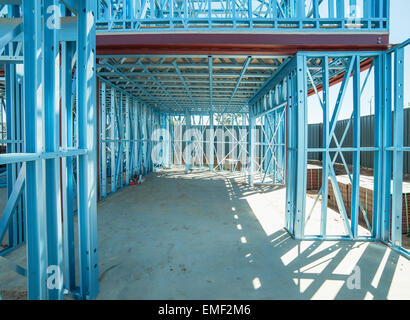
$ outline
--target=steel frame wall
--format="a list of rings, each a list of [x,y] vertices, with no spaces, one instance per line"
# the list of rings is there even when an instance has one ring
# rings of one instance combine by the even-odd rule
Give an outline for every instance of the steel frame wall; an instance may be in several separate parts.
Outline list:
[[[2,143],[6,145],[6,153],[18,152],[22,152],[23,134],[21,124],[24,115],[21,102],[23,77],[14,64],[7,64],[5,67],[5,84],[4,97],[1,109]],[[8,237],[7,247],[1,250],[0,252],[6,253],[24,243],[25,237],[23,216],[24,216],[23,196],[20,196],[22,187],[21,183],[16,183],[21,168],[21,164],[12,163],[7,165],[5,173],[6,177],[5,185],[8,191],[8,197],[12,196],[16,198],[15,202],[9,210],[16,212],[9,221],[8,229],[4,224],[0,230],[0,237],[2,240],[7,230]],[[5,55],[22,45],[15,42],[10,42],[7,47],[5,45],[2,51]],[[18,18],[19,13],[15,7],[7,11],[7,17],[11,19]],[[20,189],[13,194],[13,188],[16,184]],[[3,122],[3,117],[4,113],[6,118],[6,122]],[[6,128],[3,127],[6,123]]]
[[[251,185],[258,184],[270,184],[285,185],[286,121],[286,111],[287,97],[289,93],[287,85],[287,79],[283,77],[284,71],[286,74],[290,64],[289,57],[274,73],[263,87],[261,87],[255,95],[249,102],[251,131],[250,140],[251,145],[249,173],[249,182]],[[261,130],[256,130],[259,124]]]
[[[13,5],[2,6],[0,10],[12,16],[16,23],[5,23],[10,29],[2,39],[1,50],[1,62],[6,64],[6,99],[7,133],[7,154],[0,154],[0,164],[8,165],[8,183],[9,199],[0,221],[0,229],[2,238],[7,228],[9,236],[9,246],[2,255],[25,242],[27,250],[27,269],[16,267],[19,272],[27,277],[29,299],[61,299],[68,294],[81,299],[94,299],[98,293],[97,224],[96,137],[97,133],[95,75],[95,30],[96,2],[91,0],[78,2],[74,7],[72,1],[43,0],[23,0],[21,6]],[[78,239],[74,238],[74,228],[78,229]],[[9,55],[17,52],[20,57],[14,58]],[[79,219],[73,219],[76,212]],[[23,43],[24,51],[21,57]]]
[[[101,188],[99,198],[101,199],[129,184],[130,180],[138,176],[144,176],[156,169],[169,166],[169,146],[170,140],[167,135],[169,123],[167,114],[161,113],[143,103],[141,99],[119,88],[99,75],[99,135],[100,147],[99,158],[100,168],[99,179]],[[152,152],[157,153],[153,160]]]
[[[382,89],[378,91],[377,99],[382,107],[379,111],[378,121],[382,123],[382,132],[379,131],[377,137],[383,148],[383,152],[378,156],[383,159],[382,165],[377,168],[378,172],[381,176],[380,180],[381,184],[380,197],[380,227],[379,239],[410,259],[410,251],[402,248],[402,215],[403,161],[404,152],[410,152],[410,146],[404,146],[404,135],[408,132],[409,128],[404,128],[404,122],[403,111],[404,107],[405,73],[405,64],[410,63],[410,61],[405,61],[405,49],[410,50],[410,38],[407,41],[381,54],[379,59],[382,63],[377,72],[378,73],[377,80]]]
[[[389,0],[365,0],[362,6],[355,0],[350,0],[349,4],[343,0],[271,0],[267,1],[251,0],[242,0],[238,1],[228,0],[165,0],[159,1],[137,0],[99,0],[97,24],[98,28],[105,31],[153,31],[157,30],[166,31],[197,30],[233,30],[238,31],[242,30],[251,31],[264,30],[291,31],[317,31],[323,30],[342,31],[373,30],[384,31],[388,30]]]
[[[254,158],[249,160],[254,163],[253,167],[254,171],[249,172],[249,180],[251,185],[258,184],[262,184],[285,185],[285,155],[286,115],[286,108],[283,106],[254,118],[255,120],[255,131],[256,129],[254,146],[255,146]],[[266,101],[273,97],[269,95],[262,100]]]
[[[242,171],[252,184],[268,184],[285,185],[285,142],[285,109],[283,106],[252,118],[249,126],[248,114],[236,114],[212,113],[212,116],[200,114],[196,115],[175,116],[171,117],[173,161],[173,165],[185,165],[187,172],[194,168],[206,168],[217,171]],[[254,146],[255,153],[250,156],[251,144]],[[251,133],[253,120],[258,124],[253,127],[254,133]],[[251,139],[255,135],[255,141],[251,143]],[[212,118],[212,125],[209,123]]]
[[[318,237],[332,237],[327,234],[327,215],[328,181],[330,176],[331,187],[337,195],[337,206],[342,216],[342,220],[345,226],[345,236],[352,238],[360,238],[358,234],[358,223],[359,215],[362,214],[369,230],[374,235],[376,234],[377,223],[370,227],[368,216],[359,198],[360,190],[360,157],[362,152],[374,152],[376,161],[379,160],[378,155],[381,151],[379,146],[371,147],[363,147],[360,145],[361,141],[360,118],[361,111],[360,98],[365,86],[367,85],[367,76],[361,88],[360,79],[360,63],[363,57],[377,59],[370,54],[362,53],[350,54],[346,52],[343,56],[321,55],[318,57],[307,57],[305,69],[307,73],[311,86],[313,87],[322,107],[323,115],[323,144],[322,148],[308,148],[308,152],[322,152],[323,163],[322,176],[322,187],[317,197],[321,196],[322,200],[322,210],[320,234]],[[337,157],[340,157],[344,165],[348,177],[352,185],[352,199],[351,222],[349,223],[346,209],[342,199],[335,173],[334,166]],[[346,64],[346,69],[338,96],[337,101],[332,114],[330,113],[331,107],[329,101],[329,64],[340,63],[341,60]],[[335,129],[351,75],[353,83],[353,111],[348,124],[339,142],[339,140],[335,133]],[[323,96],[319,97],[317,88],[309,70],[308,59],[321,59],[323,84],[322,88]],[[343,145],[345,135],[349,129],[351,124],[354,138],[353,146],[345,147]],[[350,172],[344,157],[344,152],[348,152],[353,153],[353,167],[352,172]],[[378,203],[378,198],[377,181],[375,184],[375,194],[374,201],[376,207]],[[374,178],[378,179],[378,173],[376,169]],[[336,147],[331,147],[332,142],[336,143]],[[377,221],[377,217],[374,216],[372,221]],[[372,66],[368,71],[367,75],[372,71]],[[375,239],[373,235],[370,239]]]
[[[408,147],[403,147],[403,137],[404,131],[402,114],[404,102],[403,98],[404,94],[404,47],[410,43],[410,39],[401,45],[384,53],[374,52],[344,52],[340,53],[330,52],[300,52],[294,59],[293,71],[288,75],[292,94],[289,98],[288,108],[287,155],[287,183],[293,185],[293,188],[287,188],[287,229],[296,239],[313,240],[349,240],[382,241],[388,243],[394,249],[409,257],[409,252],[401,246],[402,196],[403,168],[403,152],[410,151]],[[308,152],[323,152],[322,187],[319,194],[322,198],[322,210],[320,235],[305,235],[306,212],[306,177]],[[375,77],[374,87],[376,93],[375,118],[375,141],[373,147],[360,147],[360,97],[367,82],[369,70],[361,86],[361,60],[372,58]],[[310,86],[317,93],[317,84],[309,70],[311,60],[315,62],[321,60],[322,70],[322,96],[320,100],[322,106],[324,123],[323,130],[323,148],[307,148],[307,95]],[[375,167],[374,175],[373,222],[371,226],[359,198],[360,152],[373,152]],[[353,84],[353,113],[350,121],[354,131],[354,147],[343,147],[343,136],[339,142],[334,134],[334,130],[349,80],[352,76]],[[337,156],[343,157],[343,152],[352,152],[354,161],[352,172],[344,165],[352,185],[351,219],[349,221],[336,178],[333,165]],[[329,176],[345,228],[346,235],[329,235],[326,231],[327,200],[328,190],[327,183]],[[329,64],[344,61],[346,68],[336,104],[331,115],[328,94],[331,81],[329,77]],[[372,235],[362,236],[358,234],[358,217],[362,214]],[[394,121],[392,117],[392,94],[394,98]],[[330,144],[334,138],[337,146],[331,149]],[[392,206],[390,209],[390,194],[392,194]],[[393,193],[389,188],[393,180]],[[389,78],[393,69],[394,79]],[[394,58],[394,69],[390,63]],[[394,126],[392,140],[391,131]]]
[[[212,115],[203,115],[203,114],[179,116],[177,115],[171,116],[171,122],[170,126],[171,132],[172,150],[173,150],[171,162],[175,166],[185,165],[187,172],[194,168],[208,168],[212,171],[240,171],[247,175],[248,149],[248,137],[249,133],[248,116],[246,113],[227,114],[221,113],[211,113]],[[189,117],[190,121],[186,121]]]

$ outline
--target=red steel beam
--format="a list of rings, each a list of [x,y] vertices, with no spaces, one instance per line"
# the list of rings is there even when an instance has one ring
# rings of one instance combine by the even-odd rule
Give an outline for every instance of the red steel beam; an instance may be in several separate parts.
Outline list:
[[[164,33],[158,34],[136,33],[113,33],[107,34],[99,33],[96,38],[97,50],[98,55],[166,54],[185,54],[189,55],[198,54],[231,54],[246,55],[250,54],[257,55],[292,55],[299,51],[379,51],[388,49],[389,39],[389,34],[377,34],[373,33],[361,34],[280,34],[256,33],[252,34],[244,33]]]

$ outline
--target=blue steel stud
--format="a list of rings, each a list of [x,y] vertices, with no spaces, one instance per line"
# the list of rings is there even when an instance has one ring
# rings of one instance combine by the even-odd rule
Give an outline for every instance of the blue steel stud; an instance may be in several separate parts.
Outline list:
[[[374,146],[378,149],[374,153],[374,186],[373,207],[372,228],[371,232],[373,238],[380,240],[381,236],[381,223],[383,207],[383,198],[382,194],[383,190],[383,158],[384,154],[383,143],[383,126],[384,118],[383,97],[382,70],[382,64],[383,58],[381,53],[379,57],[375,58],[374,77],[374,87],[380,89],[375,91],[375,99]]]
[[[95,63],[95,52],[96,40],[95,33],[96,1],[92,0],[78,1],[78,40],[77,47],[78,85],[77,89],[78,105],[78,147],[81,149],[87,149],[89,154],[78,156],[78,182],[77,186],[78,198],[78,209],[80,276],[80,297],[83,299],[93,299],[97,296],[99,289],[98,279],[97,224],[97,193],[96,184],[97,170],[96,165],[97,161],[96,150],[96,127],[97,129]]]
[[[394,60],[394,112],[393,145],[394,149],[393,154],[393,182],[392,205],[391,218],[392,224],[391,228],[392,244],[395,247],[401,247],[402,243],[402,204],[403,174],[403,158],[404,128],[404,116],[403,112],[404,104],[404,48],[400,48],[395,51]]]
[[[126,179],[126,185],[128,185],[130,180],[130,150],[131,146],[130,127],[130,100],[128,96],[125,97],[126,100],[125,107],[125,140],[126,138],[125,145],[125,150],[126,154],[125,157],[126,167],[125,171]]]
[[[392,152],[387,150],[387,148],[392,146],[392,132],[391,128],[392,120],[392,76],[391,74],[392,58],[391,54],[382,53],[382,58],[383,60],[381,73],[382,81],[382,101],[381,106],[383,110],[383,173],[382,182],[383,186],[382,193],[382,210],[380,226],[380,232],[381,240],[388,242],[390,241],[390,224],[391,196],[391,179],[392,157]]]
[[[20,77],[17,71],[16,64],[5,64],[6,96],[6,122],[7,128],[6,132],[9,142],[7,145],[7,153],[22,152],[20,143],[21,137],[20,138],[21,113],[22,101],[21,103],[20,84]],[[15,248],[22,243],[21,234],[22,230],[21,225],[23,221],[22,218],[22,210],[21,201],[20,199],[15,208],[9,223],[8,234],[8,243],[9,249]],[[20,168],[20,164],[15,163],[7,165],[7,186],[8,196],[10,197],[13,191],[13,185],[15,184]],[[10,18],[15,18],[20,17],[19,6],[15,5],[7,5],[8,12],[7,16]],[[11,55],[16,50],[17,44],[12,42],[5,45],[4,52]]]
[[[31,153],[40,152],[43,146],[42,139],[43,135],[42,110],[42,96],[40,91],[41,85],[41,55],[37,54],[41,51],[41,0],[23,0],[24,50],[25,125],[26,152]],[[47,275],[46,220],[46,214],[44,196],[45,190],[44,186],[42,160],[27,162],[26,175],[26,204],[27,212],[26,216],[27,248],[28,288],[28,299],[47,299],[46,279]]]
[[[355,239],[358,235],[358,223],[359,215],[360,193],[360,149],[360,141],[361,137],[360,132],[360,75],[360,56],[357,56],[354,63],[353,72],[353,147],[357,149],[353,154],[353,168],[352,197],[351,220],[351,229],[352,235]]]
[[[64,283],[66,290],[75,291],[75,251],[74,228],[74,211],[73,204],[74,200],[73,187],[73,157],[62,158],[62,170],[63,216],[64,272]],[[61,130],[62,134],[62,148],[73,148],[73,103],[74,105],[72,71],[71,67],[74,53],[75,46],[75,42],[63,42],[61,47],[62,49],[62,64],[61,68],[62,72],[62,86],[61,90],[62,98],[62,126]]]
[[[57,27],[51,23],[56,8],[60,3],[56,0],[44,0],[44,20],[48,22],[43,25],[43,41],[44,77],[43,81],[45,118],[45,152],[54,152],[58,150],[59,146],[59,101],[60,97],[59,70],[59,44],[58,40]],[[48,246],[47,250],[48,260],[48,267],[56,267],[59,271],[56,275],[56,285],[49,287],[48,296],[49,299],[62,299],[62,286],[63,282],[62,275],[63,254],[62,249],[61,202],[60,165],[59,159],[49,159],[45,161],[46,183],[46,201],[47,223],[47,238]]]
[[[249,152],[250,156],[249,163],[249,183],[252,187],[254,184],[255,162],[256,160],[256,118],[251,114],[249,114],[249,123],[250,137],[249,146],[250,150]]]
[[[389,0],[379,0],[358,2],[354,0],[331,0],[327,1],[317,0],[310,1],[300,0],[279,1],[275,0],[262,1],[244,0],[234,2],[223,0],[209,0],[203,1],[199,4],[194,0],[188,0],[178,1],[174,0],[158,2],[153,1],[125,0],[98,0],[99,12],[97,24],[103,30],[112,32],[128,30],[142,30],[147,27],[151,29],[156,28],[164,30],[235,30],[239,29],[256,30],[276,30],[286,28],[294,30],[318,30],[347,31],[360,32],[360,30],[388,30],[388,16]],[[344,8],[347,3],[352,4],[351,8],[358,4],[361,11],[365,13],[364,19],[354,20],[354,26],[344,24],[346,20],[356,18],[356,11],[345,12]],[[375,14],[371,15],[367,14],[370,2],[375,9]],[[328,23],[330,18],[332,25]]]
[[[110,116],[110,150],[111,148],[110,157],[110,169],[111,175],[110,179],[111,185],[111,192],[115,192],[116,190],[116,185],[115,181],[116,173],[116,160],[115,162],[116,156],[115,157],[116,145],[115,141],[116,137],[116,118],[115,114],[116,102],[116,92],[114,88],[111,88],[111,93]]]
[[[209,162],[209,170],[213,172],[214,166],[214,137],[215,139],[214,132],[214,123],[213,102],[213,60],[212,56],[208,57],[209,80],[209,113],[209,153],[210,157]]]
[[[296,199],[296,188],[290,186],[296,186],[296,167],[295,163],[296,157],[295,158],[296,150],[296,110],[297,112],[296,103],[296,94],[295,90],[296,86],[296,77],[294,72],[288,75],[288,96],[286,108],[286,143],[287,147],[286,166],[286,186],[287,184],[286,193],[286,226],[288,231],[294,236],[294,222],[295,212],[294,214]]]
[[[296,186],[296,198],[294,224],[294,235],[296,239],[303,239],[304,235],[304,228],[305,212],[306,208],[305,204],[306,200],[306,183],[307,161],[307,154],[306,150],[307,146],[307,121],[306,105],[307,99],[306,66],[306,56],[297,54],[297,69],[296,88],[295,88],[297,100],[296,106],[297,110],[296,119],[295,123],[297,124],[296,135]]]
[[[323,147],[326,151],[323,153],[322,160],[322,195],[321,218],[321,227],[320,232],[321,236],[326,236],[328,201],[328,190],[329,186],[328,182],[329,172],[329,166],[327,154],[331,139],[330,135],[329,122],[329,115],[330,111],[329,104],[329,57],[325,55],[322,59],[323,87],[323,111]]]
[[[101,141],[101,173],[102,177],[101,180],[102,198],[105,198],[107,195],[107,145],[106,141],[107,135],[106,137],[107,129],[106,131],[107,119],[106,94],[107,90],[106,89],[106,83],[102,81],[101,86],[101,111],[102,115],[101,128],[101,135],[100,133]]]
[[[12,64],[5,65],[6,93],[6,122],[7,128],[6,132],[8,141],[16,140],[16,112],[17,98],[16,100],[17,82],[16,65]],[[10,220],[8,228],[8,243],[9,247],[14,248],[17,246],[17,216],[16,209]],[[16,176],[16,164],[7,164],[7,188],[8,198],[11,195]],[[7,153],[16,153],[16,143],[7,143]],[[9,44],[9,50],[13,44]]]
[[[186,136],[185,145],[186,143],[185,152],[185,173],[189,173],[191,169],[191,164],[192,160],[191,155],[192,157],[192,148],[193,142],[192,144],[191,127],[191,123],[192,117],[191,115],[188,111],[185,116],[186,120],[186,127],[185,138]]]

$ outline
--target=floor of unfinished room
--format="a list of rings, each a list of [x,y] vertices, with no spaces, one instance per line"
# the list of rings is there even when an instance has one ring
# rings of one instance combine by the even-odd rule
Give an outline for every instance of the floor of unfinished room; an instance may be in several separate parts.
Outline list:
[[[387,299],[410,299],[410,261],[380,243],[354,242],[294,241],[283,228],[284,222],[285,188],[268,186],[250,187],[244,183],[242,174],[214,173],[204,170],[196,170],[186,175],[182,169],[160,170],[148,176],[142,185],[129,186],[98,203],[98,219],[100,290],[98,299]],[[24,298],[26,283],[25,278],[7,270],[0,270],[0,293],[4,299]],[[25,246],[6,256],[12,262],[25,266]],[[353,272],[355,276],[360,269],[360,288],[349,289],[348,278]],[[321,211],[319,205],[312,215],[310,223],[315,229],[315,215]],[[329,211],[329,219],[337,223],[337,213]],[[336,233],[339,226],[328,223]],[[307,205],[311,206],[313,199],[307,197]]]

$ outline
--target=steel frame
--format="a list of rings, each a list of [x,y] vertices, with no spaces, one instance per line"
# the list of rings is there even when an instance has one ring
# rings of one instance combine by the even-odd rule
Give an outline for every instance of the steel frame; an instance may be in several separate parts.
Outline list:
[[[380,151],[380,148],[367,148],[361,147],[360,118],[360,97],[367,83],[367,77],[362,87],[360,87],[360,63],[363,56],[359,54],[336,58],[324,55],[320,57],[322,66],[323,92],[322,98],[319,97],[316,86],[307,65],[305,68],[309,78],[310,84],[314,89],[322,107],[323,115],[323,144],[322,148],[316,149],[308,148],[308,152],[323,152],[322,186],[317,198],[321,197],[322,201],[320,237],[327,237],[327,214],[328,182],[329,176],[331,181],[331,186],[333,190],[337,195],[337,205],[342,216],[342,220],[345,225],[346,235],[353,238],[358,238],[358,222],[359,214],[362,214],[369,230],[376,234],[376,229],[372,230],[366,211],[359,199],[360,177],[360,157],[361,153],[366,151],[375,152],[376,156]],[[335,174],[334,165],[337,157],[340,157],[345,168],[348,177],[352,186],[352,202],[351,221],[349,226],[347,214],[347,210],[344,205]],[[329,65],[338,60],[345,61],[346,65],[346,69],[333,113],[330,114],[331,107],[329,103]],[[348,83],[352,74],[353,80],[353,111],[348,124],[339,142],[339,140],[335,133],[335,129],[339,114],[342,107]],[[352,124],[354,139],[353,146],[344,146],[344,138],[350,126]],[[344,152],[353,152],[353,169],[351,173],[344,158]],[[331,147],[332,141],[337,147]],[[308,218],[313,210],[314,206],[310,210]],[[369,75],[372,69],[371,67],[367,74]],[[333,160],[331,154],[334,153]],[[377,222],[377,218],[372,220]],[[378,199],[374,200],[378,203]],[[377,187],[375,191],[377,194]]]
[[[221,56],[207,56],[199,55],[188,57],[171,55],[129,56],[110,56],[100,55],[97,70],[99,75],[132,94],[139,97],[141,101],[161,112],[174,113],[184,115],[187,108],[195,114],[208,114],[210,106],[209,99],[212,90],[212,107],[214,112],[232,113],[238,111],[247,112],[247,102],[259,88],[283,62],[287,56],[231,56],[227,55]],[[186,95],[190,99],[185,99]]]
[[[75,8],[70,9],[56,0],[24,0],[21,5],[10,5],[0,8],[0,12],[7,12],[8,20],[2,20],[11,30],[5,38],[2,33],[1,62],[5,64],[7,135],[7,154],[0,154],[0,164],[7,164],[9,199],[0,221],[2,239],[7,227],[9,238],[8,247],[0,254],[4,254],[26,242],[28,299],[62,299],[68,294],[81,299],[94,299],[98,293],[98,277],[96,203],[96,138],[95,57],[95,28],[96,2],[90,0],[78,2]],[[72,21],[71,25],[59,24],[59,18]],[[74,228],[78,228],[78,240],[74,236]],[[17,57],[12,60],[10,52]],[[75,273],[78,264],[79,276]],[[79,219],[73,219],[76,212]],[[24,61],[23,67],[17,65]],[[21,49],[24,42],[24,53]],[[50,281],[50,273],[54,276]]]
[[[97,28],[102,32],[131,31],[159,31],[215,30],[224,32],[228,30],[243,31],[274,30],[280,32],[285,30],[310,32],[323,30],[330,31],[384,31],[388,30],[389,0],[367,0],[361,5],[354,0],[350,0],[349,7],[344,1],[324,0],[271,0],[267,1],[243,0],[238,1],[224,0],[167,0],[159,1],[137,0],[98,0]]]
[[[249,159],[253,164],[253,171],[249,172],[251,185],[258,184],[262,184],[285,185],[285,150],[286,108],[282,106],[274,110],[255,118],[255,125],[254,158]],[[267,96],[265,96],[264,102],[269,101],[272,97],[271,93]]]
[[[101,169],[99,175],[101,190],[99,198],[102,199],[129,184],[131,179],[145,175],[160,167],[169,167],[168,155],[169,149],[166,145],[170,138],[161,136],[162,131],[155,131],[160,129],[167,130],[168,126],[168,116],[163,114],[141,102],[139,98],[118,88],[99,74],[99,109],[100,129],[99,136],[100,146],[99,161]],[[154,149],[157,154],[158,161],[153,161],[151,153]]]
[[[200,114],[196,115],[188,114],[184,116],[175,115],[170,117],[170,123],[172,147],[173,152],[172,159],[172,164],[178,166],[185,165],[187,172],[195,168],[208,168],[212,171],[240,171],[246,174],[248,158],[248,144],[247,139],[249,130],[248,125],[248,115],[245,113],[229,114],[219,113],[212,113],[212,116]]]
[[[287,229],[296,239],[315,240],[349,240],[382,241],[409,258],[409,252],[401,246],[401,237],[403,162],[403,152],[409,152],[409,148],[403,146],[403,135],[405,131],[403,123],[404,48],[410,44],[408,40],[402,44],[384,53],[372,52],[345,52],[341,53],[329,52],[300,52],[294,59],[296,63],[294,70],[289,75],[289,86],[293,95],[288,97],[287,166],[287,183],[293,184],[294,188],[287,188]],[[309,152],[323,152],[322,186],[319,195],[322,199],[322,210],[320,235],[306,235],[305,226],[308,217],[305,205],[307,156]],[[312,88],[319,97],[315,81],[310,69],[311,64],[322,66],[322,95],[319,99],[322,106],[324,123],[323,130],[323,148],[307,148],[307,92]],[[374,85],[376,96],[375,119],[375,141],[373,147],[361,147],[360,142],[360,96],[368,82],[368,74],[374,69],[375,79]],[[373,215],[371,225],[359,198],[360,152],[374,152],[374,184]],[[349,80],[353,77],[353,113],[349,123],[354,131],[354,147],[344,147],[343,142],[348,126],[340,140],[334,135],[334,130]],[[326,231],[327,200],[327,181],[329,177],[345,227],[345,235],[330,235]],[[352,205],[351,218],[349,221],[337,182],[333,166],[337,156],[341,157],[352,185]],[[330,65],[334,63],[338,64],[344,60],[345,67],[343,79],[336,104],[331,115],[328,94],[331,81],[329,74]],[[361,69],[361,60],[373,58],[371,67],[364,79],[363,84],[360,83]],[[358,216],[362,214],[370,232],[370,236],[358,235]],[[352,152],[354,161],[351,173],[343,159],[343,152]],[[391,136],[392,122],[397,123]],[[391,77],[391,70],[395,70],[393,83]],[[394,103],[394,120],[392,114],[392,103]],[[333,139],[336,147],[329,147]],[[390,207],[390,194],[392,194],[392,207]],[[391,193],[391,180],[394,188]],[[391,63],[394,59],[394,69]]]
[[[272,75],[249,102],[250,116],[251,120],[251,134],[250,138],[251,148],[249,180],[250,185],[259,184],[285,185],[286,121],[286,108],[288,91],[287,84],[287,79],[282,76],[286,73],[291,65],[291,59],[287,58],[283,63]]]
[[[404,51],[410,40],[387,51],[299,52],[293,56],[198,54],[189,56],[179,55],[96,55],[96,32],[135,31],[243,30],[248,32],[258,30],[319,33],[323,31],[388,32],[389,0],[364,0],[363,14],[346,10],[341,1],[205,1],[145,1],[105,0],[95,1],[23,0],[21,5],[0,5],[0,66],[5,65],[0,87],[1,121],[5,110],[7,130],[2,127],[0,144],[7,145],[7,154],[0,154],[0,165],[7,165],[8,202],[0,220],[0,236],[7,234],[8,247],[0,253],[5,255],[25,242],[27,250],[27,269],[14,267],[21,274],[27,274],[29,299],[63,299],[67,294],[82,299],[94,299],[98,292],[97,198],[101,199],[129,184],[135,178],[174,164],[184,164],[187,172],[197,167],[221,171],[241,171],[251,184],[286,184],[286,228],[295,239],[382,241],[409,258],[410,254],[401,245],[402,182],[403,153],[410,151],[403,141]],[[309,214],[306,208],[306,181],[307,161],[309,152],[320,152],[323,156],[320,232],[310,236],[306,232]],[[360,143],[360,97],[370,72],[374,72],[376,94],[374,147],[362,147]],[[375,165],[373,217],[371,225],[359,197],[360,152],[373,152]],[[323,112],[323,147],[309,148],[307,142],[308,95],[318,96]],[[353,112],[348,126],[354,129],[354,146],[344,146],[345,132],[340,139],[333,133],[349,80],[353,85]],[[338,157],[342,159],[353,188],[351,220],[347,215],[337,183],[333,165]],[[337,235],[327,234],[327,221],[329,177],[345,227],[345,234]],[[334,113],[330,113],[329,87],[338,82],[342,82]],[[57,287],[47,286],[50,265],[58,267]],[[358,231],[359,215],[364,215],[371,236],[361,236]],[[344,152],[354,153],[353,170],[349,171],[343,157]],[[54,6],[63,13],[59,23],[50,6]],[[362,87],[360,80],[366,68],[370,68]]]
[[[382,124],[382,141],[383,153],[379,157],[383,159],[382,166],[377,169],[382,173],[380,193],[382,198],[381,202],[380,231],[379,236],[382,242],[383,242],[410,259],[410,251],[402,247],[402,211],[403,201],[402,197],[403,179],[403,159],[404,153],[410,151],[410,147],[404,145],[404,135],[408,132],[409,128],[405,128],[403,117],[405,81],[405,64],[410,63],[405,58],[405,50],[410,50],[410,38],[408,40],[382,54],[379,58],[382,62],[382,66],[378,71],[378,82],[383,89],[378,92],[377,100],[381,102],[382,109],[378,110],[379,114],[379,120]]]

